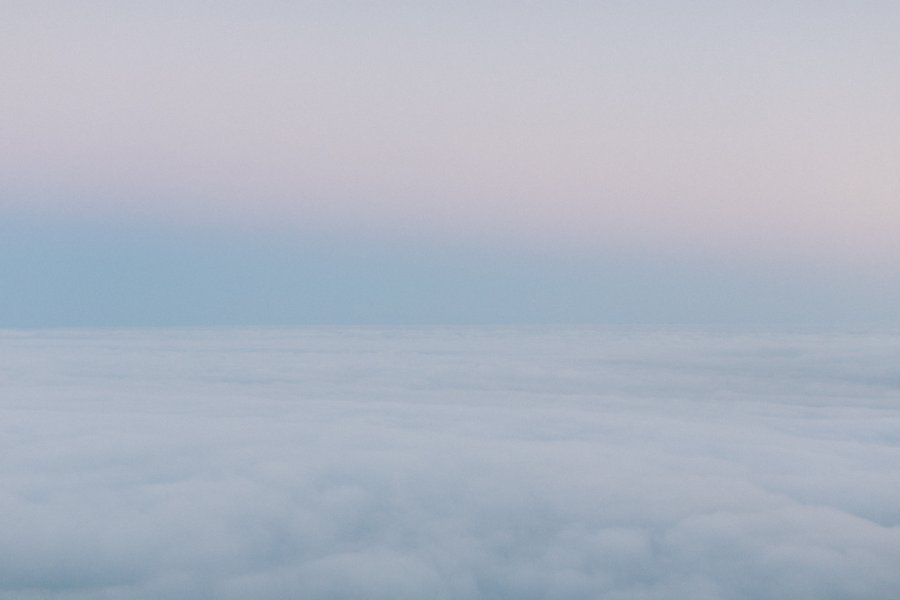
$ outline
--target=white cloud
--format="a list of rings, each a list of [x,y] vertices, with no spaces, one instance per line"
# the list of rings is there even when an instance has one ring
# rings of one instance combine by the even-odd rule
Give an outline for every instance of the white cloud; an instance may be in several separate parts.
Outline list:
[[[6,332],[0,338],[2,481],[0,507],[0,599],[190,598],[584,598],[673,599],[841,598],[894,599],[900,589],[900,449],[896,336],[716,333],[677,331],[506,329],[307,330]]]

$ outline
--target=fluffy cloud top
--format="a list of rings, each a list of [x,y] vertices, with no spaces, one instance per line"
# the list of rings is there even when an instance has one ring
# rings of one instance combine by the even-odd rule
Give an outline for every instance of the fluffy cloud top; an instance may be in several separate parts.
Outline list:
[[[261,598],[509,599],[891,599],[900,594],[900,378],[895,359],[900,340],[897,335],[550,329],[308,329],[300,330],[172,330],[7,332],[0,335],[0,478],[0,598],[20,600]]]

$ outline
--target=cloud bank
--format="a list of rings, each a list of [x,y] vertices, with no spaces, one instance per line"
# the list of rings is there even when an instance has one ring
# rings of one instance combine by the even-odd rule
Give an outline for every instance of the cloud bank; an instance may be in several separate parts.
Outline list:
[[[390,598],[489,599],[568,598],[640,599],[895,598],[900,590],[900,376],[895,359],[900,340],[896,335],[612,329],[316,329],[291,330],[150,330],[10,331],[0,334],[2,484],[0,494],[0,599]]]

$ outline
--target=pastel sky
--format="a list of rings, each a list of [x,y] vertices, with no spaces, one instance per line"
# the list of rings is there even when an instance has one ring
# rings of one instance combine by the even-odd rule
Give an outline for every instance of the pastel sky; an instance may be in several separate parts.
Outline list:
[[[0,326],[32,325],[377,322],[900,322],[891,307],[900,299],[900,8],[897,2],[187,2],[2,2],[0,33],[0,277]]]

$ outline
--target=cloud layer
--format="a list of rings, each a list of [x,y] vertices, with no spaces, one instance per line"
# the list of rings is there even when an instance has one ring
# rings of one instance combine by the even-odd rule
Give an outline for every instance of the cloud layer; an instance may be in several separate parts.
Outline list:
[[[749,599],[896,598],[900,585],[900,406],[900,376],[894,360],[900,339],[895,335],[555,329],[319,329],[295,330],[173,330],[6,332],[0,338],[2,488],[0,494],[0,599],[392,598]]]

